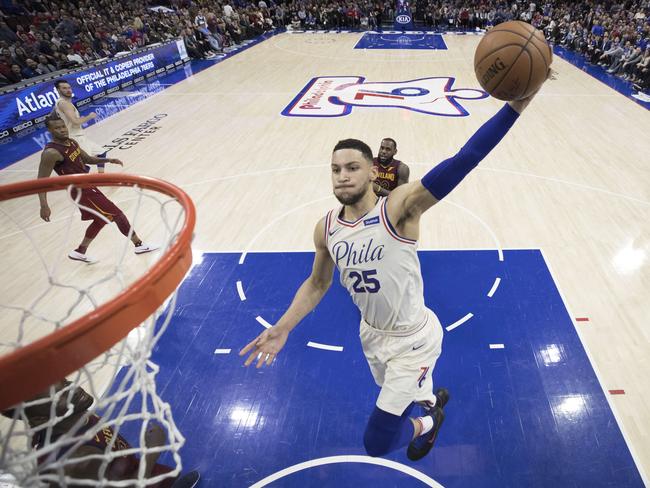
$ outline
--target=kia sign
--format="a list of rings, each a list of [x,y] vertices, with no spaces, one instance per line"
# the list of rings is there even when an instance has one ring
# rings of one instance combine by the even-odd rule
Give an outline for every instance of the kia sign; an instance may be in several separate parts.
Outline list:
[[[396,12],[394,25],[394,29],[398,31],[410,31],[414,29],[412,15],[410,5],[408,0],[396,0],[395,11]]]

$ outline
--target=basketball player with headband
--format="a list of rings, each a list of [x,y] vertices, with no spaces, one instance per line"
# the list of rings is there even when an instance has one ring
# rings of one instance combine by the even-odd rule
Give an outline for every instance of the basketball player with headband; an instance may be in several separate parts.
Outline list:
[[[439,163],[420,180],[398,186],[386,197],[376,196],[372,185],[378,175],[370,148],[362,141],[351,139],[339,141],[333,149],[331,161],[333,192],[342,205],[331,211],[317,223],[313,235],[316,251],[311,275],[301,285],[288,309],[273,327],[267,329],[242,349],[240,355],[250,354],[245,362],[246,367],[256,361],[258,367],[271,364],[286,342],[290,332],[319,303],[331,284],[335,265],[339,269],[341,282],[345,286],[361,313],[360,336],[364,353],[374,378],[381,389],[366,426],[363,442],[369,456],[382,456],[406,446],[410,460],[419,460],[430,451],[444,418],[443,408],[449,399],[449,393],[443,387],[433,391],[432,372],[441,351],[443,332],[436,314],[425,306],[421,270],[416,251],[422,214],[450,193],[504,137],[533,98],[534,94],[524,99],[509,102],[471,137],[456,155]],[[422,415],[410,415],[417,404]]]

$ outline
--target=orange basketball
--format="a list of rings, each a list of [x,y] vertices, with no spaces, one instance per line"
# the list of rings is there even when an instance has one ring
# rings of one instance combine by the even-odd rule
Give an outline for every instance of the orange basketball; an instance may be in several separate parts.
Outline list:
[[[530,95],[538,89],[545,80],[552,61],[552,52],[542,32],[526,22],[518,21],[510,21],[498,25],[487,32],[480,42],[475,52],[474,63],[475,74],[482,88],[495,98],[506,101],[522,99]]]

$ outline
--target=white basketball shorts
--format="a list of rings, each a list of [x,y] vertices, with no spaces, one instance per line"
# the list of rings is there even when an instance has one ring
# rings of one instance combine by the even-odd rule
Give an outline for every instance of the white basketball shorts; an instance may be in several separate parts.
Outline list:
[[[360,337],[363,350],[375,381],[381,388],[376,404],[380,409],[392,414],[400,416],[412,401],[435,401],[433,390],[432,374],[437,360],[441,353],[443,333],[442,327],[437,317],[431,310],[427,310],[428,318],[423,328],[409,336],[392,336],[372,327],[362,319],[360,326]]]

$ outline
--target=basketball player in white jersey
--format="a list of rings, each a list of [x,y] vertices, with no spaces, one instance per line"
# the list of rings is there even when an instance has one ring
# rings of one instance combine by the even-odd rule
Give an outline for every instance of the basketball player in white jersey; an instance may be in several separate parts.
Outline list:
[[[456,155],[440,163],[421,179],[395,188],[387,197],[376,197],[372,187],[377,175],[371,150],[364,142],[353,139],[341,140],[334,148],[331,160],[333,191],[342,206],[330,212],[316,224],[313,237],[316,249],[312,272],[297,292],[289,308],[274,326],[266,330],[242,349],[240,355],[250,354],[245,363],[246,367],[257,359],[257,367],[271,364],[284,345],[290,332],[320,301],[331,284],[334,266],[338,267],[342,283],[361,312],[360,336],[363,349],[374,378],[381,390],[366,427],[364,445],[369,456],[381,456],[408,445],[407,454],[411,460],[418,460],[430,451],[444,417],[442,408],[450,397],[445,389],[433,390],[431,374],[441,351],[443,332],[436,315],[425,307],[421,271],[416,251],[421,215],[448,194],[501,140],[533,97],[524,100],[509,102],[474,134]],[[422,408],[424,415],[415,418],[409,417],[415,402]]]
[[[82,117],[72,102],[73,91],[71,85],[63,79],[55,80],[55,87],[60,97],[56,103],[54,109],[56,113],[64,122],[68,130],[69,137],[75,140],[79,145],[87,154],[101,158],[105,157],[106,150],[87,137],[84,130],[82,124],[97,117],[96,113],[94,112]],[[97,165],[99,174],[104,172],[105,165],[102,163]]]

